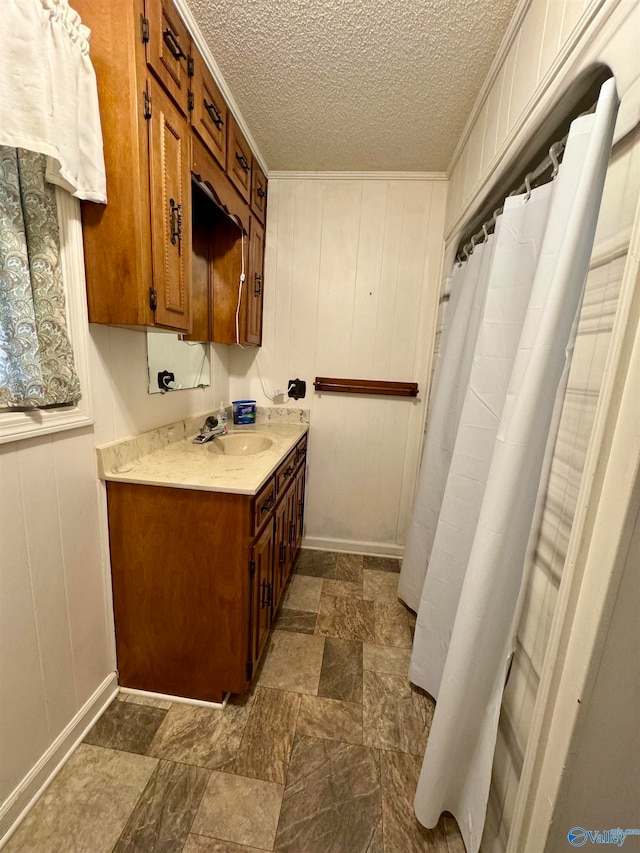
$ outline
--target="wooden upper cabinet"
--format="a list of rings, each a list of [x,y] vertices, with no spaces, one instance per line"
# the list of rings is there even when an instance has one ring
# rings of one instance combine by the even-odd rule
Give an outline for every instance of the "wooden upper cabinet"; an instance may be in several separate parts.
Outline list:
[[[212,76],[199,53],[194,47],[192,51],[193,67],[193,77],[191,83],[191,121],[192,127],[224,171],[226,167],[227,143],[227,106]]]
[[[151,227],[155,314],[156,324],[189,331],[191,326],[190,302],[191,250],[191,188],[189,127],[186,120],[154,81],[150,81],[151,111],[149,130],[149,169],[151,200]]]
[[[263,225],[265,224],[267,195],[267,179],[254,156],[252,161],[251,197],[250,201],[251,211]]]
[[[188,113],[188,99],[189,85],[188,60],[191,50],[191,40],[187,30],[170,0],[145,0],[145,13],[141,22],[142,38],[145,43],[146,60],[149,67],[184,115]]]
[[[251,170],[252,154],[250,148],[230,111],[228,117],[227,152],[227,174],[238,191],[245,201],[249,203],[251,190]]]
[[[249,253],[249,273],[245,298],[246,312],[245,343],[260,346],[262,341],[263,292],[264,268],[264,230],[254,217],[251,222]]]

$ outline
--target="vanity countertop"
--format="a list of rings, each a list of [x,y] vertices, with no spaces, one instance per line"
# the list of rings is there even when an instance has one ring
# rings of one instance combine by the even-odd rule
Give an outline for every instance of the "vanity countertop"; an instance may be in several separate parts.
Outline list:
[[[104,480],[136,484],[221,492],[255,496],[309,427],[308,423],[278,422],[266,421],[247,426],[228,425],[229,434],[245,433],[259,433],[271,437],[274,441],[270,448],[257,454],[242,456],[227,456],[210,450],[208,444],[194,445],[191,441],[198,432],[203,420],[201,416],[153,430],[136,437],[97,448],[99,477]]]

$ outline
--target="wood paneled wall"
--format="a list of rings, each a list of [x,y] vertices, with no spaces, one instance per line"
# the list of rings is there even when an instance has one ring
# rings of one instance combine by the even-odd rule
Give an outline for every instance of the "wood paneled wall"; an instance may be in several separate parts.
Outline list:
[[[112,623],[108,613],[105,564],[101,533],[93,431],[89,428],[1,445],[0,450],[0,530],[0,807],[115,667]]]
[[[544,507],[544,513],[517,640],[517,647],[503,703],[495,755],[487,821],[481,850],[497,853],[506,849],[544,659],[576,507],[576,503],[611,338],[621,280],[640,191],[640,129],[629,130],[629,102],[635,103],[631,81],[638,76],[637,62],[624,43],[640,26],[640,8],[628,5],[628,20],[605,36],[602,27],[587,27],[592,16],[608,16],[617,4],[586,0],[532,0],[496,71],[452,162],[446,222],[447,239],[446,258],[454,257],[458,230],[464,227],[464,217],[481,199],[485,188],[525,137],[534,99],[555,86],[559,91],[575,77],[589,46],[594,59],[612,64],[620,93],[629,92],[621,107],[617,131],[623,122],[626,136],[615,146],[607,177],[575,348]],[[449,285],[445,278],[442,291],[445,295]]]
[[[16,792],[116,667],[104,487],[97,479],[95,446],[217,407],[221,399],[228,400],[228,347],[212,347],[212,387],[153,396],[147,393],[146,334],[133,330],[91,326],[92,387],[82,391],[92,394],[95,426],[7,444],[0,446],[0,836],[26,803]],[[52,753],[53,767],[71,744],[65,744],[60,755]],[[33,795],[52,767],[47,770],[27,796]]]
[[[264,328],[262,350],[233,351],[230,383],[232,398],[256,398],[261,405],[272,405],[264,393],[259,374],[269,395],[277,388],[286,390],[288,380],[298,377],[307,381],[307,398],[288,405],[311,409],[311,421],[305,538],[307,545],[379,553],[400,554],[411,506],[420,448],[440,278],[447,183],[441,180],[348,179],[313,177],[270,177],[265,268]],[[419,382],[420,390],[417,400],[313,392],[312,382],[316,376]]]

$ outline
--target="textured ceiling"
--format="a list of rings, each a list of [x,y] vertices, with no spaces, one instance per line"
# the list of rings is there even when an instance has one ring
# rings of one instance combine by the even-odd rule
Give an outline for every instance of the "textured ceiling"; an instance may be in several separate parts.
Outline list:
[[[361,171],[365,170],[438,171],[445,170],[474,101],[516,7],[518,0],[188,0],[188,4],[270,170]]]

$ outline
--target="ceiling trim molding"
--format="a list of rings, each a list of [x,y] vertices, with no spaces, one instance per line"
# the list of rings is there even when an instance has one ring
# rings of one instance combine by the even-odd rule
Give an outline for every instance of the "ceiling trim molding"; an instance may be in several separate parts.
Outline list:
[[[461,135],[451,156],[446,174],[451,175],[462,153],[477,119],[491,91],[492,87],[500,72],[510,50],[518,37],[522,24],[533,0],[520,0],[493,61],[470,113]]]
[[[269,180],[297,180],[301,179],[310,180],[362,180],[427,181],[448,181],[448,176],[446,172],[429,172],[357,171],[277,171],[273,170],[269,175]]]
[[[229,108],[265,174],[269,177],[269,171],[264,158],[248,126],[245,121],[225,80],[211,52],[190,9],[185,0],[174,0],[174,4],[179,14],[190,33],[192,38],[205,61]]]

